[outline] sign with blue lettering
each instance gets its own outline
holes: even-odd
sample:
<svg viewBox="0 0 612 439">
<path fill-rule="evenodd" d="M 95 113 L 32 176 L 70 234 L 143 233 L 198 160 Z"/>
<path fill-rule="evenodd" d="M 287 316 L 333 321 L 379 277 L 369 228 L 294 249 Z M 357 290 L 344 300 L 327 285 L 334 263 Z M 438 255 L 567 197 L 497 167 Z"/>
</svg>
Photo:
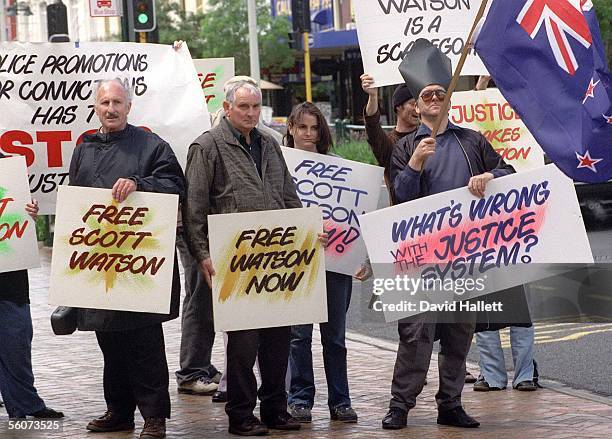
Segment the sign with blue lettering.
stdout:
<svg viewBox="0 0 612 439">
<path fill-rule="evenodd" d="M 367 255 L 361 234 L 359 215 L 376 210 L 383 176 L 383 168 L 331 156 L 289 148 L 282 148 L 283 154 L 296 186 L 297 193 L 304 207 L 319 206 L 322 210 L 324 227 L 330 234 L 329 243 L 326 249 L 326 264 L 327 270 L 350 275 L 354 274 Z"/>
</svg>

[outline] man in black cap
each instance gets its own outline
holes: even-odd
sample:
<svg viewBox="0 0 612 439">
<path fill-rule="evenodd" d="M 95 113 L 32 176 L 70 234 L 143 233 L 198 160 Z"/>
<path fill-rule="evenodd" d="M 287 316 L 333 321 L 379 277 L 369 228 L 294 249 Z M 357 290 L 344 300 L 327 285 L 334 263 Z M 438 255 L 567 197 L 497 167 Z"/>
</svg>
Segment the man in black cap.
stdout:
<svg viewBox="0 0 612 439">
<path fill-rule="evenodd" d="M 477 197 L 483 197 L 487 183 L 494 178 L 513 173 L 514 169 L 505 163 L 481 134 L 472 130 L 458 127 L 448 121 L 448 113 L 441 114 L 443 103 L 451 77 L 451 61 L 427 40 L 417 40 L 400 65 L 400 71 L 412 93 L 417 96 L 416 111 L 422 121 L 420 127 L 399 142 L 392 155 L 391 173 L 397 202 L 400 203 L 465 186 Z M 472 428 L 480 426 L 479 422 L 466 414 L 461 404 L 461 395 L 465 378 L 465 364 L 474 331 L 476 318 L 475 314 L 459 315 L 455 313 L 423 313 L 410 318 L 408 322 L 399 322 L 398 329 L 400 339 L 392 385 L 392 397 L 389 411 L 381 423 L 384 429 L 400 429 L 407 425 L 407 412 L 415 406 L 417 395 L 422 391 L 423 381 L 428 371 L 434 340 L 440 339 L 440 350 L 438 357 L 440 384 L 436 399 L 438 410 L 438 424 Z M 436 137 L 431 137 L 433 127 L 439 116 L 442 120 Z"/>
</svg>

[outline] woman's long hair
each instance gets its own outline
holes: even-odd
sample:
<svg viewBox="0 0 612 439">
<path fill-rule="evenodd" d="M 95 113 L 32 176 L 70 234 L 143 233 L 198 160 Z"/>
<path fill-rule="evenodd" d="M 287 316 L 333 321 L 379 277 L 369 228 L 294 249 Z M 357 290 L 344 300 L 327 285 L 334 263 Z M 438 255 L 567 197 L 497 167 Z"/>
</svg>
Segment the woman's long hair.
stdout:
<svg viewBox="0 0 612 439">
<path fill-rule="evenodd" d="M 287 125 L 287 132 L 285 136 L 285 145 L 288 147 L 294 147 L 294 138 L 290 133 L 290 129 L 297 126 L 303 115 L 308 114 L 314 116 L 317 120 L 319 134 L 316 146 L 318 152 L 326 155 L 333 146 L 333 142 L 329 127 L 320 109 L 310 102 L 305 102 L 295 106 L 288 118 Z"/>
</svg>

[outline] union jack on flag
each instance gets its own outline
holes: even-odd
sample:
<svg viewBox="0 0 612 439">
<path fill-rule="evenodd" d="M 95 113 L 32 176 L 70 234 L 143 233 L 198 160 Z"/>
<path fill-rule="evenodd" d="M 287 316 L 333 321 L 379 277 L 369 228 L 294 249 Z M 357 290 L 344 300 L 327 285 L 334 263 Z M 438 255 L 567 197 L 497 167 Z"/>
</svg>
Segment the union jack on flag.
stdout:
<svg viewBox="0 0 612 439">
<path fill-rule="evenodd" d="M 494 0 L 475 45 L 477 51 L 504 96 L 520 116 L 548 156 L 564 172 L 575 180 L 589 182 L 602 182 L 612 178 L 612 76 L 608 69 L 594 7 L 591 0 Z"/>
</svg>

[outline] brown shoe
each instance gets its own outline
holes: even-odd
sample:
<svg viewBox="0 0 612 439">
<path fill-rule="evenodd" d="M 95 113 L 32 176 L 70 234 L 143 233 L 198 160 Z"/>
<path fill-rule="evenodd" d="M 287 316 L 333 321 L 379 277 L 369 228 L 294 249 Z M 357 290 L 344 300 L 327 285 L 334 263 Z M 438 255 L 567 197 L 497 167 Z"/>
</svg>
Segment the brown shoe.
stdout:
<svg viewBox="0 0 612 439">
<path fill-rule="evenodd" d="M 133 417 L 129 417 L 125 415 L 121 415 L 108 410 L 104 415 L 89 422 L 85 429 L 94 432 L 111 432 L 127 430 L 134 430 L 134 422 Z"/>
<path fill-rule="evenodd" d="M 162 439 L 166 437 L 166 422 L 165 418 L 145 418 L 145 423 L 142 431 L 140 435 L 140 439 Z"/>
</svg>

